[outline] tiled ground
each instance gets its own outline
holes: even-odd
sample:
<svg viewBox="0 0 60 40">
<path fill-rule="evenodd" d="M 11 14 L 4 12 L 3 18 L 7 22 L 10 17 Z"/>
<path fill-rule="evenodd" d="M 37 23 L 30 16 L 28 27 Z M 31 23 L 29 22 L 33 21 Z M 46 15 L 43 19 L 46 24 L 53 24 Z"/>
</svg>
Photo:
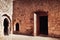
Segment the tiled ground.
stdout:
<svg viewBox="0 0 60 40">
<path fill-rule="evenodd" d="M 60 40 L 60 39 L 57 38 L 45 37 L 34 36 L 30 36 L 18 35 L 10 35 L 8 36 L 0 37 L 0 40 Z"/>
</svg>

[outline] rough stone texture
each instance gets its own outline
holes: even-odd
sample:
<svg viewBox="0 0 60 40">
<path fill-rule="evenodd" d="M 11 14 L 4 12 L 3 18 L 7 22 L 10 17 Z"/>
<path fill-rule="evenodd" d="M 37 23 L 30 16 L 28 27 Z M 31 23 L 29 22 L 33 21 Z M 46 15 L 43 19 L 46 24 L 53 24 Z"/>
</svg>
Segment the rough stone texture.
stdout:
<svg viewBox="0 0 60 40">
<path fill-rule="evenodd" d="M 60 37 L 60 2 L 59 4 L 60 1 L 58 0 L 17 0 L 13 2 L 13 17 L 12 15 L 13 22 L 13 26 L 14 28 L 14 24 L 18 22 L 19 22 L 20 28 L 19 27 L 20 31 L 18 32 L 25 34 L 33 34 L 34 20 L 34 12 L 39 11 L 43 11 L 48 12 L 48 35 L 51 36 Z"/>
<path fill-rule="evenodd" d="M 5 18 L 7 18 L 9 22 L 9 31 L 10 29 L 10 23 L 9 19 L 5 16 L 2 15 L 7 14 L 10 18 L 12 21 L 12 11 L 13 9 L 12 6 L 13 8 L 12 4 L 12 0 L 0 0 L 0 36 L 3 35 L 4 35 L 4 27 L 3 22 Z"/>
</svg>

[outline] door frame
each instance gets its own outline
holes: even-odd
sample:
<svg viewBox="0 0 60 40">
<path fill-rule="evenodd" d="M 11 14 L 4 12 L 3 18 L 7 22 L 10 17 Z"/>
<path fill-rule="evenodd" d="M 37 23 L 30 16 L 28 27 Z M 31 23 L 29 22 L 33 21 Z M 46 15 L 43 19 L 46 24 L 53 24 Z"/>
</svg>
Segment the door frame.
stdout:
<svg viewBox="0 0 60 40">
<path fill-rule="evenodd" d="M 8 36 L 11 32 L 11 20 L 10 16 L 6 14 L 2 14 L 2 24 L 3 26 L 3 22 L 6 17 L 9 23 L 8 26 L 9 24 L 8 29 Z M 2 33 L 4 34 L 4 26 L 3 28 L 2 31 L 3 29 Z"/>
<path fill-rule="evenodd" d="M 33 13 L 37 14 L 36 15 L 36 35 L 39 36 L 40 34 L 40 30 L 39 27 L 40 29 L 39 23 L 40 25 L 39 21 L 39 17 L 42 16 L 48 16 L 48 12 L 42 11 L 37 11 Z"/>
</svg>

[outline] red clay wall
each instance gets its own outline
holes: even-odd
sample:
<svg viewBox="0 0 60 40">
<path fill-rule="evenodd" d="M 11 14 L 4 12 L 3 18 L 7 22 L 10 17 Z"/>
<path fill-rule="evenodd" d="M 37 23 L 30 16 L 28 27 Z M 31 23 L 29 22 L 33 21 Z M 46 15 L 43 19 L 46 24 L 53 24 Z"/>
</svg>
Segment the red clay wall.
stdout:
<svg viewBox="0 0 60 40">
<path fill-rule="evenodd" d="M 14 1 L 13 4 L 13 17 L 12 15 L 13 19 L 12 17 L 13 21 L 13 25 L 18 21 L 20 24 L 20 33 L 27 34 L 33 34 L 34 20 L 34 12 L 38 11 L 36 10 L 48 12 L 48 35 L 50 36 L 54 36 L 58 37 L 56 36 L 60 37 L 60 5 L 59 1 L 55 0 L 49 0 L 51 1 L 46 0 L 40 1 L 42 0 L 32 0 L 34 1 L 30 0 L 22 0 L 24 1 L 20 0 L 16 0 L 18 1 Z"/>
</svg>

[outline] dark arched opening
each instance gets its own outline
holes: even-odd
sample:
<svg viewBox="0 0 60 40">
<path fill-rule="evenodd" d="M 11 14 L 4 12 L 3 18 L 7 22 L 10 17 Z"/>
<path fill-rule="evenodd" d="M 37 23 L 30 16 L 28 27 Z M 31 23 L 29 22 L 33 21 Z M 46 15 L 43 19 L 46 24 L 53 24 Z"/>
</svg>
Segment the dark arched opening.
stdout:
<svg viewBox="0 0 60 40">
<path fill-rule="evenodd" d="M 4 35 L 8 35 L 8 29 L 9 23 L 7 18 L 5 18 L 4 21 L 3 26 L 4 24 Z"/>
<path fill-rule="evenodd" d="M 16 23 L 16 31 L 19 31 L 19 25 L 20 24 Z"/>
</svg>

